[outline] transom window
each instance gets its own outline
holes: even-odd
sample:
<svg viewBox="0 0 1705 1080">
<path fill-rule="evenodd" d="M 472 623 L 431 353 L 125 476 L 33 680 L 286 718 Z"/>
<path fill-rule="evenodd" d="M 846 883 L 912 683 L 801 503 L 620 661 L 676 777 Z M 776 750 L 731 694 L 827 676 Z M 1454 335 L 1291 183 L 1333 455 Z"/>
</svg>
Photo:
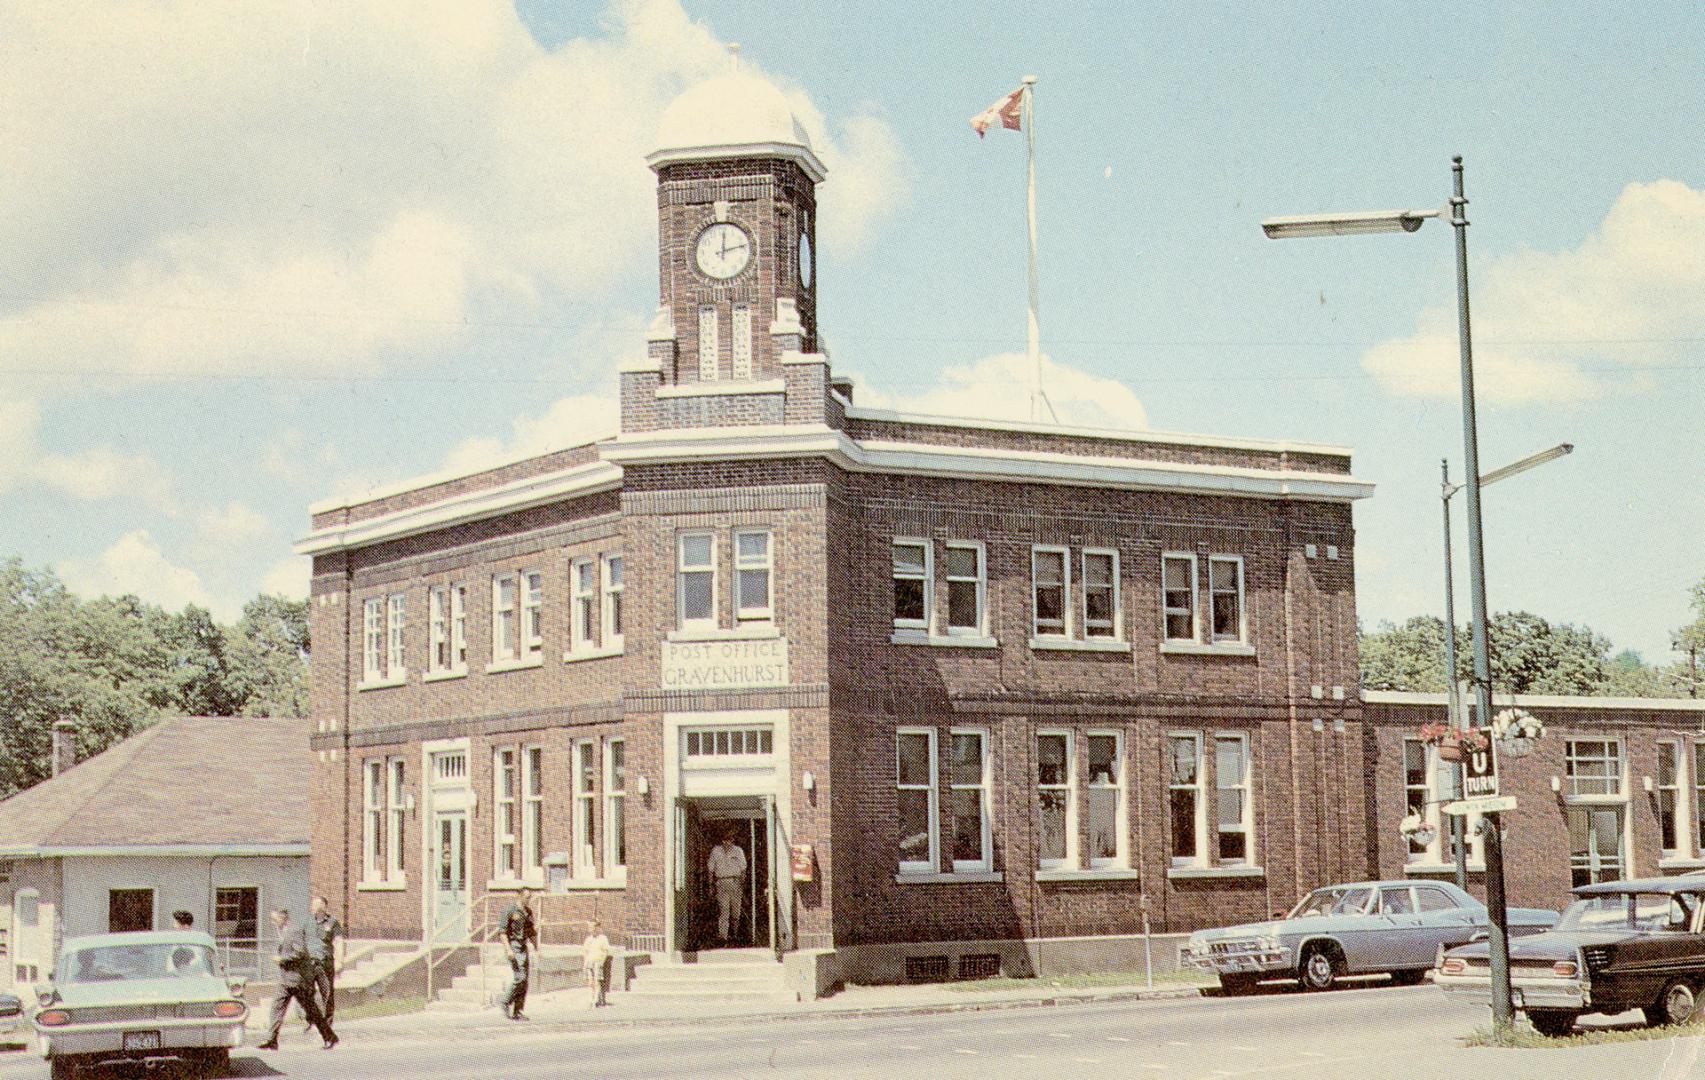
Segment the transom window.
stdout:
<svg viewBox="0 0 1705 1080">
<path fill-rule="evenodd" d="M 737 756 L 767 755 L 773 753 L 773 728 L 763 727 L 734 727 L 684 731 L 684 749 L 687 757 Z"/>
<path fill-rule="evenodd" d="M 438 752 L 432 755 L 434 784 L 460 785 L 467 781 L 467 752 L 462 750 Z"/>
<path fill-rule="evenodd" d="M 1567 794 L 1573 797 L 1597 797 L 1620 798 L 1623 794 L 1620 744 L 1614 740 L 1569 739 L 1566 744 L 1565 770 L 1567 778 Z"/>
</svg>

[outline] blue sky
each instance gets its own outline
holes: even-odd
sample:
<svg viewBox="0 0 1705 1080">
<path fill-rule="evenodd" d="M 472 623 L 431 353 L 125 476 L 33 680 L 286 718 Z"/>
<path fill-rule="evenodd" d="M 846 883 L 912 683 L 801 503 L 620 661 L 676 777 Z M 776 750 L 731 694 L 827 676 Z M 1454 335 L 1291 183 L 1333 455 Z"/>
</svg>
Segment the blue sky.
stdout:
<svg viewBox="0 0 1705 1080">
<path fill-rule="evenodd" d="M 1705 17 L 1694 4 L 1629 4 L 1610 22 L 1581 5 L 807 4 L 623 0 L 609 5 L 529 0 L 522 4 L 297 4 L 233 20 L 188 3 L 89 15 L 0 11 L 0 145 L 23 148 L 0 187 L 0 549 L 57 569 L 82 592 L 130 589 L 174 607 L 192 599 L 227 615 L 260 588 L 302 589 L 306 568 L 288 552 L 312 501 L 344 490 L 562 441 L 603 424 L 615 361 L 638 352 L 656 297 L 652 180 L 641 161 L 661 109 L 684 85 L 724 68 L 723 41 L 791 94 L 830 165 L 819 236 L 820 318 L 836 369 L 857 377 L 859 397 L 977 414 L 1007 410 L 1024 330 L 1023 138 L 998 130 L 979 143 L 966 119 L 1037 73 L 1043 333 L 1055 399 L 1065 420 L 1351 444 L 1377 495 L 1357 507 L 1359 609 L 1368 624 L 1441 608 L 1437 462 L 1460 461 L 1451 230 L 1434 222 L 1412 235 L 1272 243 L 1257 228 L 1265 215 L 1444 203 L 1452 153 L 1466 155 L 1484 467 L 1568 440 L 1576 454 L 1487 491 L 1486 535 L 1490 604 L 1588 625 L 1651 659 L 1667 659 L 1667 632 L 1686 620 L 1685 588 L 1704 575 L 1705 161 L 1693 131 L 1705 100 Z"/>
</svg>

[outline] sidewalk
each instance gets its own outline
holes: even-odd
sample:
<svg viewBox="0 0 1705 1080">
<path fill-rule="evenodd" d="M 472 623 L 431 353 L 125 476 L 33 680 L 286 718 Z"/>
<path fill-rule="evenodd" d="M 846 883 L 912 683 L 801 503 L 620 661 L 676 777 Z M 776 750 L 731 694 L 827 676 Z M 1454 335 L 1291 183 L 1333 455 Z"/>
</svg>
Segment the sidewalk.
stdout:
<svg viewBox="0 0 1705 1080">
<path fill-rule="evenodd" d="M 899 1016 L 937 1013 L 1054 1006 L 1102 1002 L 1194 998 L 1204 987 L 1183 982 L 1157 982 L 1152 991 L 1141 984 L 1078 988 L 1041 985 L 983 991 L 963 990 L 940 984 L 905 986 L 852 986 L 817 1002 L 720 1005 L 713 1002 L 663 1003 L 633 999 L 622 993 L 611 993 L 608 1008 L 590 1009 L 590 990 L 567 989 L 531 996 L 526 1007 L 529 1022 L 508 1021 L 494 1007 L 470 1013 L 424 1012 L 342 1021 L 337 1025 L 340 1038 L 353 1041 L 430 1037 L 452 1032 L 459 1036 L 497 1036 L 523 1032 L 537 1033 L 608 1030 L 632 1027 L 776 1021 L 839 1017 Z"/>
</svg>

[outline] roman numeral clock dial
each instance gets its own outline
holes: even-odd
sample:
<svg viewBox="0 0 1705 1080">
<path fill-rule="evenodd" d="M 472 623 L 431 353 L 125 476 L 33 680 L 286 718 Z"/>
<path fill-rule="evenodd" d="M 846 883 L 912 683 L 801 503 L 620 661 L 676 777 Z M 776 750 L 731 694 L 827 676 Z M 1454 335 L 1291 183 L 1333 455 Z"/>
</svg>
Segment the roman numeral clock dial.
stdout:
<svg viewBox="0 0 1705 1080">
<path fill-rule="evenodd" d="M 719 280 L 728 280 L 738 275 L 749 265 L 752 254 L 752 243 L 747 233 L 738 226 L 731 223 L 721 222 L 709 226 L 699 236 L 695 251 L 697 267 L 707 276 Z"/>
</svg>

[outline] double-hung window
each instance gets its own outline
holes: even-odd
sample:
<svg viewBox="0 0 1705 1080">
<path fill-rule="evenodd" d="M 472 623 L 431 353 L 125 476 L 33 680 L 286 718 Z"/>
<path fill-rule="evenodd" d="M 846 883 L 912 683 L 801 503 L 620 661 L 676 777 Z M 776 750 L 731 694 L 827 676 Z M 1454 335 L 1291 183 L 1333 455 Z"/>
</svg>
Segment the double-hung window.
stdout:
<svg viewBox="0 0 1705 1080">
<path fill-rule="evenodd" d="M 572 590 L 570 648 L 574 651 L 590 650 L 596 646 L 600 620 L 599 601 L 598 563 L 592 557 L 573 560 L 571 567 Z"/>
<path fill-rule="evenodd" d="M 1169 761 L 1168 798 L 1172 863 L 1176 866 L 1196 865 L 1203 861 L 1200 840 L 1203 814 L 1201 784 L 1201 736 L 1193 733 L 1172 735 L 1168 737 Z"/>
<path fill-rule="evenodd" d="M 734 532 L 736 597 L 735 614 L 737 622 L 770 621 L 774 618 L 772 592 L 772 534 L 767 530 L 738 530 Z"/>
<path fill-rule="evenodd" d="M 1696 851 L 1701 858 L 1705 858 L 1705 742 L 1696 742 L 1693 746 L 1693 778 L 1690 833 L 1692 834 Z"/>
<path fill-rule="evenodd" d="M 386 671 L 385 601 L 382 596 L 365 599 L 363 611 L 363 682 L 374 682 L 385 679 Z"/>
<path fill-rule="evenodd" d="M 1170 772 L 1168 790 L 1172 864 L 1176 867 L 1249 866 L 1254 864 L 1254 845 L 1251 742 L 1247 733 L 1222 731 L 1211 736 L 1213 754 L 1211 779 L 1203 753 L 1209 737 L 1200 732 L 1178 732 L 1168 736 Z"/>
<path fill-rule="evenodd" d="M 544 875 L 543 860 L 543 800 L 544 792 L 542 747 L 530 746 L 523 749 L 523 807 L 522 820 L 523 878 L 530 881 L 541 881 Z"/>
<path fill-rule="evenodd" d="M 392 880 L 399 881 L 404 879 L 406 823 L 408 814 L 405 763 L 402 757 L 393 757 L 387 763 L 386 807 L 388 816 L 386 876 Z"/>
<path fill-rule="evenodd" d="M 1215 735 L 1215 814 L 1218 836 L 1218 862 L 1222 865 L 1243 865 L 1252 862 L 1250 761 L 1249 763 L 1249 736 L 1240 733 Z"/>
<path fill-rule="evenodd" d="M 467 587 L 464 583 L 450 586 L 450 671 L 465 672 L 467 667 Z"/>
<path fill-rule="evenodd" d="M 677 562 L 677 618 L 680 629 L 714 629 L 717 624 L 715 601 L 716 595 L 716 535 L 710 532 L 689 532 L 678 535 Z"/>
<path fill-rule="evenodd" d="M 1164 640 L 1174 642 L 1195 642 L 1198 638 L 1196 555 L 1189 553 L 1169 553 L 1162 557 L 1162 584 Z"/>
<path fill-rule="evenodd" d="M 991 870 L 990 780 L 987 732 L 981 729 L 957 728 L 950 729 L 949 786 L 949 807 L 952 819 L 951 854 L 953 872 L 981 872 Z"/>
<path fill-rule="evenodd" d="M 1683 832 L 1683 745 L 1679 740 L 1663 739 L 1656 743 L 1658 763 L 1655 788 L 1656 804 L 1662 856 L 1667 859 L 1685 857 L 1687 837 Z"/>
<path fill-rule="evenodd" d="M 363 879 L 368 882 L 377 882 L 383 879 L 387 860 L 384 834 L 386 789 L 386 758 L 372 758 L 365 761 L 364 806 Z"/>
<path fill-rule="evenodd" d="M 1405 843 L 1405 855 L 1407 863 L 1438 865 L 1453 862 L 1456 855 L 1450 839 L 1451 819 L 1441 813 L 1441 806 L 1448 793 L 1454 790 L 1454 764 L 1440 759 L 1436 749 L 1417 738 L 1406 738 L 1403 745 L 1404 813 L 1417 815 L 1437 832 L 1430 842 L 1424 844 L 1412 836 Z M 1470 863 L 1483 863 L 1482 843 L 1478 824 L 1481 816 L 1476 813 L 1464 817 L 1464 838 Z"/>
<path fill-rule="evenodd" d="M 1087 792 L 1089 865 L 1093 870 L 1129 866 L 1129 856 L 1126 839 L 1126 811 L 1123 739 L 1122 733 L 1089 731 L 1086 736 L 1088 759 Z"/>
<path fill-rule="evenodd" d="M 492 621 L 492 661 L 497 662 L 515 659 L 518 640 L 518 576 L 512 573 L 496 575 L 493 580 Z"/>
<path fill-rule="evenodd" d="M 1043 731 L 1036 735 L 1037 794 L 1040 819 L 1038 865 L 1043 870 L 1077 868 L 1076 774 L 1072 734 L 1064 731 Z"/>
<path fill-rule="evenodd" d="M 428 666 L 430 674 L 450 673 L 451 669 L 449 590 L 448 586 L 432 586 L 428 592 Z"/>
<path fill-rule="evenodd" d="M 1211 640 L 1215 643 L 1241 643 L 1247 641 L 1244 595 L 1244 569 L 1242 556 L 1212 555 L 1209 559 L 1209 573 L 1211 620 Z"/>
<path fill-rule="evenodd" d="M 1033 637 L 1069 637 L 1071 633 L 1071 610 L 1069 560 L 1069 549 L 1062 547 L 1038 546 L 1032 548 Z"/>
<path fill-rule="evenodd" d="M 542 656 L 543 636 L 543 573 L 536 571 L 526 571 L 521 576 L 524 589 L 522 601 L 522 648 L 524 658 L 534 658 Z"/>
<path fill-rule="evenodd" d="M 622 555 L 605 555 L 602 559 L 603 610 L 602 615 L 602 643 L 605 648 L 614 651 L 623 648 L 623 632 L 624 561 Z"/>
<path fill-rule="evenodd" d="M 626 787 L 625 740 L 618 738 L 605 741 L 604 791 L 605 807 L 604 857 L 605 877 L 625 880 L 627 863 L 625 816 Z"/>
<path fill-rule="evenodd" d="M 572 825 L 574 843 L 573 852 L 573 877 L 583 880 L 595 879 L 599 876 L 596 862 L 595 825 L 598 768 L 597 755 L 598 744 L 593 739 L 575 741 L 573 749 L 573 786 Z"/>
<path fill-rule="evenodd" d="M 519 794 L 519 774 L 518 751 L 512 747 L 495 749 L 493 758 L 494 844 L 494 876 L 497 881 L 512 881 L 518 879 L 520 870 L 520 822 L 517 802 Z"/>
<path fill-rule="evenodd" d="M 402 679 L 406 674 L 405 623 L 406 611 L 404 594 L 393 594 L 387 598 L 386 635 L 387 669 L 386 676 L 391 679 Z"/>
<path fill-rule="evenodd" d="M 933 605 L 933 545 L 929 540 L 897 538 L 892 541 L 892 571 L 894 595 L 894 626 L 899 629 L 930 631 Z"/>
<path fill-rule="evenodd" d="M 947 631 L 949 635 L 982 636 L 986 634 L 986 551 L 980 542 L 950 542 L 946 545 Z"/>
<path fill-rule="evenodd" d="M 936 730 L 932 728 L 899 728 L 896 734 L 896 799 L 899 871 L 903 874 L 934 873 L 938 867 L 937 825 L 939 814 L 937 790 Z"/>
<path fill-rule="evenodd" d="M 1117 550 L 1092 548 L 1082 551 L 1081 589 L 1083 600 L 1083 625 L 1085 638 L 1103 638 L 1116 640 L 1122 638 L 1122 622 L 1119 577 L 1119 558 Z"/>
</svg>

